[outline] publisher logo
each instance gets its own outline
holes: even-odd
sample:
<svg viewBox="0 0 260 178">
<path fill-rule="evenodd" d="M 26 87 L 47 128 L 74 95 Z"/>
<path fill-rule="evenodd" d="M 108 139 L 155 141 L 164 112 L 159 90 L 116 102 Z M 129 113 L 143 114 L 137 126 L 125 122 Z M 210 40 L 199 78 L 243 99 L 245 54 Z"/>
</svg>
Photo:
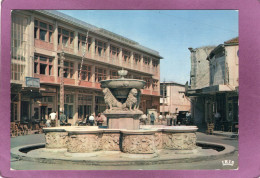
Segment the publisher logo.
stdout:
<svg viewBox="0 0 260 178">
<path fill-rule="evenodd" d="M 222 166 L 233 166 L 234 165 L 234 161 L 230 160 L 223 160 L 222 162 Z"/>
</svg>

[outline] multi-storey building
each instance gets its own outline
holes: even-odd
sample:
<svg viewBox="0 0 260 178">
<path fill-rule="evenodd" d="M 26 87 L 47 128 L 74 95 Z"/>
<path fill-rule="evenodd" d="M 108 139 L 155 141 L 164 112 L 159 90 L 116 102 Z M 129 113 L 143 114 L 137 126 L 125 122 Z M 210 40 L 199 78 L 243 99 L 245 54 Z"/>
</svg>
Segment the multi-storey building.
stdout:
<svg viewBox="0 0 260 178">
<path fill-rule="evenodd" d="M 205 70 L 205 72 L 209 73 L 209 77 L 199 85 L 191 85 L 194 86 L 187 93 L 188 96 L 190 96 L 192 103 L 192 116 L 196 125 L 202 127 L 206 125 L 206 123 L 211 123 L 213 122 L 218 125 L 218 129 L 228 130 L 232 131 L 238 123 L 238 99 L 239 77 L 239 60 L 238 56 L 239 46 L 239 41 L 238 37 L 222 43 L 209 52 L 208 55 L 203 57 L 200 61 L 207 61 L 208 66 L 199 70 Z M 216 122 L 214 116 L 218 112 L 221 116 L 221 122 Z M 191 81 L 195 80 L 198 81 L 202 79 L 197 79 L 198 76 L 193 76 L 191 75 Z M 191 64 L 191 71 L 194 71 L 194 66 Z M 193 55 L 194 51 L 191 51 L 191 57 L 195 56 Z M 206 85 L 202 85 L 202 83 L 206 83 Z M 194 77 L 196 78 L 192 79 Z"/>
<path fill-rule="evenodd" d="M 189 87 L 182 84 L 180 84 L 176 82 L 164 82 L 160 84 L 160 91 L 161 95 L 160 102 L 160 109 L 161 115 L 174 114 L 176 114 L 175 115 L 179 113 L 179 111 L 190 111 L 191 107 L 191 104 L 189 98 L 185 96 L 185 87 Z"/>
<path fill-rule="evenodd" d="M 128 72 L 127 78 L 132 78 L 141 79 L 146 81 L 146 85 L 142 92 L 140 108 L 144 113 L 148 109 L 156 109 L 159 113 L 160 85 L 160 59 L 162 59 L 158 52 L 142 46 L 136 42 L 101 28 L 96 27 L 56 11 L 39 10 L 33 11 L 12 11 L 12 28 L 11 37 L 12 41 L 11 68 L 11 121 L 20 121 L 33 118 L 42 120 L 47 118 L 52 110 L 58 112 L 60 103 L 61 65 L 61 59 L 64 64 L 63 70 L 64 86 L 64 110 L 69 122 L 75 124 L 78 118 L 84 118 L 88 115 L 103 112 L 106 108 L 101 90 L 99 81 L 107 79 L 118 78 L 117 70 L 125 68 Z M 62 53 L 65 58 L 60 58 Z"/>
</svg>

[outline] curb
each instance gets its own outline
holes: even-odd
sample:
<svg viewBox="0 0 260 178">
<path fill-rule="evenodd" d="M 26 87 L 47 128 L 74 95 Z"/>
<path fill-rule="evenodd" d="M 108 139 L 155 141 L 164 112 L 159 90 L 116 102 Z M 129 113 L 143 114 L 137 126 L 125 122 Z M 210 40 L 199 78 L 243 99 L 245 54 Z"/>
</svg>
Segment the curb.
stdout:
<svg viewBox="0 0 260 178">
<path fill-rule="evenodd" d="M 98 158 L 96 159 L 98 160 L 89 160 L 85 158 L 84 159 L 62 158 L 50 158 L 38 156 L 33 156 L 27 155 L 27 154 L 20 151 L 20 150 L 25 149 L 30 149 L 41 148 L 45 146 L 45 144 L 44 143 L 38 144 L 28 145 L 17 147 L 11 149 L 11 154 L 12 158 L 15 158 L 21 160 L 38 162 L 42 163 L 57 164 L 64 164 L 68 163 L 88 165 L 103 166 L 115 166 L 138 165 L 150 165 L 161 164 L 182 163 L 195 162 L 207 160 L 211 160 L 220 158 L 225 157 L 234 153 L 236 149 L 232 146 L 224 144 L 218 144 L 210 142 L 206 142 L 198 141 L 197 144 L 200 145 L 204 145 L 224 148 L 224 150 L 216 153 L 204 156 L 206 155 L 193 155 L 193 157 L 189 157 L 189 153 L 187 157 L 178 158 L 174 158 L 174 154 L 173 157 L 169 155 L 169 158 L 157 158 L 129 160 L 106 160 Z"/>
<path fill-rule="evenodd" d="M 224 133 L 226 132 L 223 133 L 213 132 L 212 136 L 213 135 L 222 136 L 232 138 L 238 138 L 239 136 L 239 135 L 234 133 L 230 134 Z"/>
</svg>

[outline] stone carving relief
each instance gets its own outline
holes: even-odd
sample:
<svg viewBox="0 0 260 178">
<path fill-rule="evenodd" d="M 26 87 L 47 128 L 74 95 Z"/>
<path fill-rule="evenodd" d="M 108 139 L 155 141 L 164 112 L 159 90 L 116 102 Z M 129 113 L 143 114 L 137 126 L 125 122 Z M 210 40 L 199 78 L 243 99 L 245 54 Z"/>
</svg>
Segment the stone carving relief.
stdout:
<svg viewBox="0 0 260 178">
<path fill-rule="evenodd" d="M 102 134 L 85 134 L 83 135 L 71 135 L 68 139 L 68 152 L 73 152 L 84 153 L 89 152 L 98 151 L 102 149 L 102 145 L 101 141 L 102 137 Z"/>
<path fill-rule="evenodd" d="M 155 135 L 125 135 L 123 136 L 122 147 L 122 151 L 126 153 L 130 153 L 134 154 L 139 153 L 151 153 L 149 154 L 155 153 L 154 136 Z"/>
<path fill-rule="evenodd" d="M 167 149 L 182 150 L 191 150 L 196 148 L 196 137 L 195 133 L 165 133 L 162 135 L 163 143 L 163 148 Z"/>
<path fill-rule="evenodd" d="M 155 145 L 156 149 L 162 149 L 162 132 L 159 132 L 155 133 Z"/>
<path fill-rule="evenodd" d="M 112 134 L 114 133 L 110 134 L 103 134 L 102 141 L 103 150 L 106 151 L 120 151 L 119 142 L 120 142 L 119 138 L 120 140 L 120 133 L 116 134 Z"/>
<path fill-rule="evenodd" d="M 67 146 L 68 137 L 68 133 L 66 132 L 47 132 L 45 136 L 46 144 L 46 148 L 66 148 Z"/>
</svg>

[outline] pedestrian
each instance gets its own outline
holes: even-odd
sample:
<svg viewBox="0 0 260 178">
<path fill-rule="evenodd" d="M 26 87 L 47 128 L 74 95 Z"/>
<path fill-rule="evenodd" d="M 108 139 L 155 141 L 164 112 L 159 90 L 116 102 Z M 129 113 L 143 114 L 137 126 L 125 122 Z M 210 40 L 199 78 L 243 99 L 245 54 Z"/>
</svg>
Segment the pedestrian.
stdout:
<svg viewBox="0 0 260 178">
<path fill-rule="evenodd" d="M 49 117 L 46 122 L 46 127 L 51 127 L 51 119 Z"/>
<path fill-rule="evenodd" d="M 55 127 L 56 125 L 56 121 L 57 115 L 55 111 L 52 111 L 49 115 L 50 123 L 51 127 Z M 48 121 L 47 119 L 47 121 L 46 124 Z"/>
<path fill-rule="evenodd" d="M 105 115 L 103 114 L 101 114 L 101 117 L 103 121 L 102 126 L 107 126 L 107 119 Z"/>
<path fill-rule="evenodd" d="M 97 126 L 102 126 L 103 121 L 104 122 L 102 117 L 101 114 L 102 113 L 99 113 L 96 118 Z"/>
<path fill-rule="evenodd" d="M 172 119 L 174 127 L 175 125 L 176 127 L 177 120 L 177 116 L 178 115 L 174 114 Z"/>
<path fill-rule="evenodd" d="M 190 112 L 187 112 L 186 115 L 186 123 L 184 124 L 189 125 L 191 121 L 191 116 Z"/>
<path fill-rule="evenodd" d="M 62 112 L 64 111 L 60 111 L 60 117 L 59 118 L 60 122 L 60 126 L 64 126 L 66 123 L 66 115 Z"/>
<path fill-rule="evenodd" d="M 150 117 L 151 123 L 151 125 L 154 125 L 155 117 L 153 112 Z"/>
<path fill-rule="evenodd" d="M 221 130 L 219 128 L 220 126 L 221 114 L 217 111 L 214 116 L 215 124 L 215 130 Z"/>
<path fill-rule="evenodd" d="M 167 126 L 170 126 L 171 124 L 172 116 L 169 114 L 167 114 L 166 117 L 167 122 Z"/>
<path fill-rule="evenodd" d="M 95 119 L 93 115 L 93 113 L 89 118 L 90 127 L 91 126 L 95 125 L 94 124 L 94 119 Z"/>
</svg>

